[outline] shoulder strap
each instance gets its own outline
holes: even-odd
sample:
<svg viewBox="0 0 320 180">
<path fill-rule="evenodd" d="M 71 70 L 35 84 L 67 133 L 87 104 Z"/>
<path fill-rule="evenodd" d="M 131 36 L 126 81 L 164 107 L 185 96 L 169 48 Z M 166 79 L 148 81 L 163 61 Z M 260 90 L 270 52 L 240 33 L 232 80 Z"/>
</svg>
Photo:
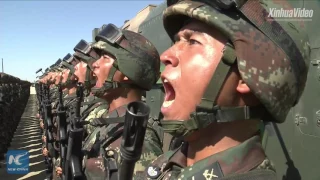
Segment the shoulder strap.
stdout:
<svg viewBox="0 0 320 180">
<path fill-rule="evenodd" d="M 96 108 L 105 104 L 106 104 L 108 103 L 103 103 L 99 104 L 101 103 L 95 103 L 97 104 L 93 104 L 83 111 L 82 114 L 81 120 L 83 121 L 86 117 L 87 119 L 87 117 L 90 113 L 92 111 Z"/>
<path fill-rule="evenodd" d="M 71 94 L 73 95 L 70 95 L 66 97 L 64 97 L 64 100 L 67 100 L 72 99 L 77 97 L 76 94 Z"/>
<path fill-rule="evenodd" d="M 167 133 L 164 132 L 163 135 L 163 144 L 162 142 L 163 148 L 162 146 L 163 153 L 165 153 L 169 151 L 171 146 L 171 142 L 173 138 L 173 136 L 171 134 Z"/>
<path fill-rule="evenodd" d="M 94 118 L 90 123 L 90 125 L 95 126 L 103 126 L 111 124 L 120 123 L 124 123 L 125 119 L 125 116 L 121 117 L 117 117 L 103 118 Z"/>
</svg>

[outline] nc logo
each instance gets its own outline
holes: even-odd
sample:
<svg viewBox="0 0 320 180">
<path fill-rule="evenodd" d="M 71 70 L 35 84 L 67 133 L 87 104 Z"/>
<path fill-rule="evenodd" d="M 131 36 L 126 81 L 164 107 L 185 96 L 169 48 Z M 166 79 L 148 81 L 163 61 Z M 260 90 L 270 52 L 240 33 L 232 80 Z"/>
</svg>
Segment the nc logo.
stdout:
<svg viewBox="0 0 320 180">
<path fill-rule="evenodd" d="M 10 174 L 27 174 L 29 171 L 29 152 L 25 150 L 9 150 L 7 153 L 6 159 L 7 161 L 7 173 Z"/>
<path fill-rule="evenodd" d="M 22 165 L 23 164 L 19 161 L 21 157 L 22 157 L 28 154 L 28 152 L 27 152 L 23 154 L 19 154 L 15 156 L 14 155 L 10 155 L 9 158 L 8 164 L 16 163 L 14 164 L 18 165 Z"/>
</svg>

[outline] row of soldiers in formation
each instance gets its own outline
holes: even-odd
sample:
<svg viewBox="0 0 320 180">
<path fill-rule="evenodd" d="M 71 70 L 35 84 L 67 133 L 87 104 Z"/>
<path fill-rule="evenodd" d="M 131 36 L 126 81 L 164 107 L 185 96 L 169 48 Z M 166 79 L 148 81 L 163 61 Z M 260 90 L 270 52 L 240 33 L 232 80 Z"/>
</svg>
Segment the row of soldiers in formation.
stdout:
<svg viewBox="0 0 320 180">
<path fill-rule="evenodd" d="M 217 178 L 234 179 L 276 179 L 275 168 L 264 152 L 262 141 L 264 134 L 264 122 L 282 123 L 289 111 L 298 101 L 306 82 L 310 49 L 307 36 L 301 24 L 293 22 L 290 27 L 274 20 L 270 23 L 266 22 L 266 13 L 262 13 L 265 7 L 257 1 L 249 0 L 236 4 L 219 1 L 178 1 L 167 1 L 167 7 L 163 14 L 163 25 L 168 35 L 174 43 L 160 56 L 157 49 L 149 39 L 142 34 L 109 24 L 102 26 L 91 44 L 82 39 L 74 48 L 74 55 L 68 54 L 50 67 L 40 78 L 36 86 L 39 103 L 39 112 L 40 126 L 43 130 L 43 152 L 53 179 L 213 179 Z M 158 100 L 156 94 L 164 91 L 164 99 Z M 152 105 L 154 101 L 163 102 L 161 108 Z M 276 6 L 273 1 L 267 1 L 268 7 Z M 298 27 L 299 31 L 291 31 L 292 27 Z M 165 69 L 160 73 L 160 62 Z M 156 84 L 160 78 L 164 84 Z"/>
<path fill-rule="evenodd" d="M 3 159 L 5 154 L 7 151 L 14 133 L 19 123 L 20 117 L 21 117 L 29 97 L 30 87 L 31 83 L 27 81 L 21 80 L 18 78 L 5 73 L 0 73 L 0 159 Z"/>
<path fill-rule="evenodd" d="M 36 85 L 36 89 L 39 105 L 40 126 L 43 130 L 43 154 L 48 164 L 48 169 L 52 171 L 52 178 L 70 179 L 75 178 L 104 179 L 106 170 L 111 168 L 107 174 L 109 178 L 117 178 L 120 173 L 114 170 L 120 157 L 120 146 L 125 122 L 124 118 L 128 119 L 130 115 L 126 115 L 126 111 L 133 113 L 138 120 L 131 119 L 136 125 L 127 130 L 130 136 L 127 142 L 132 143 L 135 148 L 130 152 L 133 156 L 135 166 L 134 172 L 130 172 L 130 166 L 126 167 L 129 172 L 121 172 L 122 175 L 129 175 L 129 180 L 134 173 L 141 172 L 151 161 L 163 153 L 163 144 L 171 143 L 170 135 L 167 136 L 168 142 L 163 142 L 164 133 L 159 124 L 158 118 L 149 118 L 151 109 L 145 103 L 146 90 L 150 90 L 156 83 L 159 78 L 160 70 L 160 64 L 158 52 L 148 40 L 140 34 L 130 31 L 123 31 L 112 24 L 108 24 L 101 27 L 95 43 L 88 43 L 82 39 L 74 48 L 75 53 L 66 55 L 63 60 L 59 59 L 56 63 L 46 70 Z M 109 44 L 109 34 L 116 31 L 123 34 L 123 45 L 115 45 Z M 134 140 L 130 137 L 134 134 L 130 131 L 136 132 Z M 116 56 L 122 57 L 118 59 L 110 58 Z M 144 102 L 139 104 L 137 101 Z M 105 169 L 106 165 L 110 167 Z"/>
</svg>

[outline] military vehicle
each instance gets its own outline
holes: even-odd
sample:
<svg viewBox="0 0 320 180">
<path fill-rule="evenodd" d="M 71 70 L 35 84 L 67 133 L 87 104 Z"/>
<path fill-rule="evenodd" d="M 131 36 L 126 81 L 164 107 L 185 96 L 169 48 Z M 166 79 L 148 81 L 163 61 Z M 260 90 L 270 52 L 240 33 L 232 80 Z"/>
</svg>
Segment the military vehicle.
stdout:
<svg viewBox="0 0 320 180">
<path fill-rule="evenodd" d="M 308 77 L 305 90 L 296 106 L 292 108 L 285 121 L 283 124 L 268 124 L 267 127 L 268 134 L 265 145 L 267 155 L 268 155 L 275 165 L 277 170 L 278 179 L 287 180 L 315 180 L 320 179 L 320 172 L 319 174 L 320 164 L 319 160 L 320 158 L 319 150 L 320 146 L 320 101 L 316 100 L 320 97 L 319 91 L 320 85 L 320 28 L 316 25 L 320 18 L 320 1 L 290 1 L 292 7 L 304 9 L 313 10 L 313 14 L 312 21 L 305 21 L 303 22 L 307 27 L 311 48 L 311 57 L 309 67 Z"/>
</svg>

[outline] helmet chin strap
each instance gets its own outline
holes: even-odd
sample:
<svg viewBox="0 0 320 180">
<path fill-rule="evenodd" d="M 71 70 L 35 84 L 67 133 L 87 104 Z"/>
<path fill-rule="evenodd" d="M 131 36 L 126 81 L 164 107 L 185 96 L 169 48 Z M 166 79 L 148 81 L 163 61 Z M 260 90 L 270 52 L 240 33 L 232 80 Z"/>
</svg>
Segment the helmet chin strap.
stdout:
<svg viewBox="0 0 320 180">
<path fill-rule="evenodd" d="M 200 104 L 196 107 L 196 111 L 192 112 L 190 115 L 190 119 L 186 120 L 162 120 L 161 124 L 165 132 L 169 133 L 175 137 L 182 136 L 188 136 L 193 132 L 206 127 L 213 123 L 219 122 L 230 122 L 238 120 L 255 119 L 260 118 L 264 111 L 264 108 L 260 106 L 258 107 L 251 107 L 247 106 L 237 107 L 222 107 L 218 106 L 215 102 L 218 95 L 233 64 L 236 63 L 236 55 L 234 50 L 230 44 L 226 44 L 223 56 L 215 71 L 201 100 Z"/>
<path fill-rule="evenodd" d="M 93 87 L 96 83 L 96 80 L 92 78 L 91 77 L 91 70 L 87 64 L 85 79 L 84 86 L 87 90 L 90 90 L 92 86 Z"/>
<path fill-rule="evenodd" d="M 65 83 L 61 83 L 61 85 L 65 87 L 66 86 L 72 85 L 77 83 L 77 80 L 71 80 L 71 76 L 73 75 L 74 71 L 74 69 L 71 70 L 70 68 L 70 71 L 68 75 L 67 81 Z"/>
<path fill-rule="evenodd" d="M 133 84 L 124 82 L 117 82 L 113 81 L 114 76 L 116 72 L 118 69 L 118 65 L 116 60 L 115 60 L 112 67 L 111 68 L 106 81 L 104 82 L 102 87 L 99 88 L 93 87 L 92 90 L 91 90 L 94 95 L 98 97 L 102 97 L 104 93 L 106 93 L 111 90 L 113 89 L 122 88 L 137 88 L 137 86 Z"/>
<path fill-rule="evenodd" d="M 62 86 L 67 86 L 72 84 L 76 84 L 77 82 L 77 80 L 71 80 L 71 76 L 73 75 L 75 71 L 74 66 L 71 65 L 66 62 L 63 61 L 62 63 L 66 68 L 70 70 L 68 74 L 67 81 L 65 83 L 61 83 Z"/>
</svg>

